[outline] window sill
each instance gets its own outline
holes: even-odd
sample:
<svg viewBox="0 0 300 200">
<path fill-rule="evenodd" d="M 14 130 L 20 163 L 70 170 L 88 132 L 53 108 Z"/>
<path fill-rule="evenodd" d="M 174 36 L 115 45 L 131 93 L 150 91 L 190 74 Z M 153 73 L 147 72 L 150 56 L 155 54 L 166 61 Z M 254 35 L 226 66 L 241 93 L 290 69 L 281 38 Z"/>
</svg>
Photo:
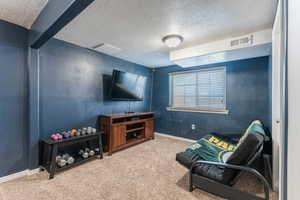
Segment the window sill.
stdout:
<svg viewBox="0 0 300 200">
<path fill-rule="evenodd" d="M 169 111 L 175 111 L 190 112 L 208 113 L 217 114 L 227 114 L 225 115 L 229 114 L 229 110 L 205 110 L 190 108 L 182 108 L 170 107 L 165 108 Z"/>
</svg>

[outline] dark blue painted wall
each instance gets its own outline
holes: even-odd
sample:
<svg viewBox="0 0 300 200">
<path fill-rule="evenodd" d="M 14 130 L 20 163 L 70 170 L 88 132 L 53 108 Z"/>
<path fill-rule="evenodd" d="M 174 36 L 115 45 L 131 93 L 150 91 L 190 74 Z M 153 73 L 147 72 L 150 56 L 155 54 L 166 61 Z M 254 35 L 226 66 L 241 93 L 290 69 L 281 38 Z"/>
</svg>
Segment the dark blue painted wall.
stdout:
<svg viewBox="0 0 300 200">
<path fill-rule="evenodd" d="M 132 63 L 103 54 L 83 48 L 59 40 L 51 39 L 41 50 L 30 50 L 28 47 L 28 39 L 29 31 L 16 25 L 4 21 L 0 21 L 0 114 L 0 157 L 2 161 L 0 163 L 0 177 L 4 176 L 30 168 L 31 169 L 38 168 L 38 143 L 40 139 L 47 137 L 56 131 L 64 129 L 79 128 L 83 126 L 96 126 L 98 115 L 104 114 L 121 113 L 129 110 L 129 105 L 131 111 L 149 111 L 151 98 L 152 78 L 153 74 L 151 70 L 143 66 Z M 143 75 L 148 78 L 144 101 L 130 103 L 125 101 L 119 102 L 115 101 L 113 102 L 108 99 L 108 89 L 110 85 L 112 70 L 117 69 Z M 40 104 L 38 112 L 39 124 L 35 124 L 34 129 L 38 128 L 37 134 L 30 134 L 29 129 L 29 125 L 35 123 L 29 123 L 30 109 L 28 107 L 38 105 L 38 101 Z"/>
<path fill-rule="evenodd" d="M 208 65 L 185 69 L 178 66 L 165 67 L 156 69 L 154 76 L 153 99 L 152 109 L 156 114 L 156 131 L 182 137 L 193 139 L 198 139 L 210 132 L 233 133 L 242 133 L 252 120 L 259 119 L 263 121 L 268 128 L 270 125 L 270 119 L 271 115 L 270 111 L 269 92 L 269 57 L 261 57 L 258 58 Z M 229 111 L 229 115 L 205 113 L 167 111 L 166 108 L 169 103 L 169 78 L 168 73 L 177 71 L 198 69 L 203 68 L 216 67 L 219 66 L 226 66 L 227 72 L 227 108 Z M 191 130 L 191 124 L 196 124 L 196 130 Z"/>
<path fill-rule="evenodd" d="M 6 22 L 0 21 L 0 110 L 0 159 L 0 177 L 29 168 L 34 168 L 38 166 L 38 158 L 37 153 L 29 154 L 30 150 L 38 148 L 38 140 L 46 137 L 58 130 L 63 129 L 78 128 L 84 126 L 96 126 L 98 115 L 103 114 L 121 113 L 129 110 L 129 102 L 112 102 L 107 99 L 108 88 L 113 68 L 148 76 L 147 89 L 144 102 L 131 102 L 131 111 L 150 111 L 152 78 L 154 74 L 154 82 L 152 110 L 156 112 L 157 119 L 156 123 L 157 131 L 183 137 L 196 139 L 211 131 L 228 132 L 240 132 L 245 129 L 251 120 L 260 119 L 269 126 L 270 115 L 270 102 L 268 98 L 270 82 L 270 74 L 268 57 L 245 60 L 214 65 L 202 66 L 203 67 L 227 66 L 227 101 L 230 114 L 226 115 L 166 111 L 169 99 L 168 93 L 169 89 L 168 72 L 183 70 L 177 66 L 160 68 L 153 74 L 151 70 L 145 67 L 54 39 L 50 40 L 43 48 L 38 51 L 28 51 L 28 30 Z M 37 95 L 35 100 L 40 101 L 39 110 L 39 134 L 29 135 L 29 102 L 28 93 Z M 190 129 L 192 123 L 196 123 L 196 132 Z M 41 63 L 37 66 L 31 64 L 39 60 L 35 56 L 39 57 Z M 27 62 L 27 57 L 36 60 L 33 62 Z"/>
<path fill-rule="evenodd" d="M 114 68 L 129 72 L 140 74 L 148 77 L 144 101 L 130 103 L 131 111 L 149 111 L 150 107 L 150 99 L 152 79 L 152 71 L 148 68 L 103 54 L 76 46 L 59 40 L 52 39 L 43 46 L 40 51 L 40 125 L 41 137 L 46 137 L 60 129 L 79 128 L 85 126 L 96 126 L 97 119 L 98 115 L 104 114 L 121 113 L 129 110 L 129 103 L 125 101 L 121 102 L 114 102 L 107 100 L 107 89 L 110 84 L 110 77 Z"/>
<path fill-rule="evenodd" d="M 28 92 L 27 71 L 27 44 L 28 32 L 27 30 L 16 25 L 5 22 L 0 20 L 0 114 L 0 160 L 1 158 L 0 167 L 0 177 L 16 172 L 27 169 L 28 161 L 28 122 L 27 118 L 28 112 L 28 98 L 27 90 Z"/>
</svg>

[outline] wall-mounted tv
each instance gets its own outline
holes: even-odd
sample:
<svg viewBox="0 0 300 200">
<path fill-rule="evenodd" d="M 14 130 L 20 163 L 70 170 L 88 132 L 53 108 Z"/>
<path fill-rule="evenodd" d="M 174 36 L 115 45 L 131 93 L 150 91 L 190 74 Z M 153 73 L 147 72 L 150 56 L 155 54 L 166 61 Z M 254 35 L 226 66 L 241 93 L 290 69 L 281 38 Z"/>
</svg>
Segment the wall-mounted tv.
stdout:
<svg viewBox="0 0 300 200">
<path fill-rule="evenodd" d="M 145 87 L 147 78 L 144 76 L 139 75 L 131 73 L 121 71 L 117 70 L 113 70 L 112 81 L 111 91 L 110 95 L 112 100 L 136 101 L 142 101 L 144 97 Z"/>
</svg>

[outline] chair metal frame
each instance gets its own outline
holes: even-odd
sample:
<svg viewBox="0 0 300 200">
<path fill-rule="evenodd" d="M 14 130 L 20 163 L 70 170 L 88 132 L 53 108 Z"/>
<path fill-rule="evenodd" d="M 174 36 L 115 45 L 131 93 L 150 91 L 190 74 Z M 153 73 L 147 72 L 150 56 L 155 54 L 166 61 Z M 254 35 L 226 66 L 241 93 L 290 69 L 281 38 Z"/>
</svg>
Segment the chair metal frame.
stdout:
<svg viewBox="0 0 300 200">
<path fill-rule="evenodd" d="M 232 200 L 269 200 L 269 193 L 270 186 L 266 179 L 255 169 L 250 167 L 250 166 L 256 159 L 260 157 L 263 149 L 263 143 L 256 152 L 254 152 L 245 166 L 230 164 L 218 162 L 213 162 L 201 160 L 194 162 L 190 168 L 189 173 L 189 191 L 192 192 L 194 188 L 194 186 L 198 188 L 221 197 L 226 198 Z M 216 166 L 222 168 L 233 169 L 238 171 L 238 173 L 235 177 L 230 183 L 229 185 L 224 184 L 208 178 L 199 175 L 194 173 L 194 169 L 201 165 L 209 165 Z M 264 198 L 245 192 L 244 192 L 232 187 L 236 182 L 242 173 L 246 173 L 245 172 L 253 175 L 260 180 L 264 188 L 264 194 L 265 192 Z"/>
</svg>

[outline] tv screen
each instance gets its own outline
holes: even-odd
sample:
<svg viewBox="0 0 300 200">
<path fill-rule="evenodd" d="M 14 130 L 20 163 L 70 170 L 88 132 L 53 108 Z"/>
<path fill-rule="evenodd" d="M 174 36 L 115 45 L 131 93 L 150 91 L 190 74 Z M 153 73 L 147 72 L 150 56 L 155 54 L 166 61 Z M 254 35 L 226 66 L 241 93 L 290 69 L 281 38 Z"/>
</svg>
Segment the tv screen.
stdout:
<svg viewBox="0 0 300 200">
<path fill-rule="evenodd" d="M 117 70 L 113 70 L 112 80 L 111 95 L 112 100 L 123 100 L 142 101 L 144 96 L 145 87 L 146 81 L 147 78 L 143 76 L 131 73 L 121 71 Z"/>
</svg>

